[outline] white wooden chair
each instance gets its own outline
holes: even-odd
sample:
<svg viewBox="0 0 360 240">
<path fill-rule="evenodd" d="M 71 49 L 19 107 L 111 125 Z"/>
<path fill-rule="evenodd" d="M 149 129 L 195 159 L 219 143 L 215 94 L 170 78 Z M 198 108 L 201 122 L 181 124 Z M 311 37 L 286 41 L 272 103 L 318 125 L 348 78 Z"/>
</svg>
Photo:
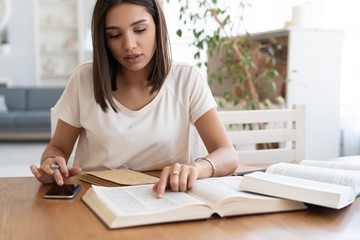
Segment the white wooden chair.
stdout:
<svg viewBox="0 0 360 240">
<path fill-rule="evenodd" d="M 249 110 L 227 111 L 219 111 L 219 115 L 221 119 L 228 131 L 229 136 L 238 154 L 239 164 L 245 165 L 262 164 L 266 164 L 280 162 L 286 162 L 299 161 L 305 158 L 305 105 L 294 105 L 292 109 Z M 192 159 L 206 155 L 207 151 L 195 128 L 193 128 L 190 138 L 190 144 L 193 146 L 191 150 Z M 268 149 L 256 149 L 256 145 L 262 143 L 277 143 L 278 148 Z M 51 125 L 53 134 L 58 120 L 51 108 Z M 259 123 L 265 124 L 266 128 L 260 129 L 257 127 Z M 73 162 L 73 154 L 68 161 L 70 166 Z M 253 124 L 254 128 L 248 129 L 249 124 Z"/>
<path fill-rule="evenodd" d="M 238 153 L 239 160 L 239 164 L 247 165 L 258 164 L 266 164 L 284 161 L 285 162 L 298 161 L 305 159 L 305 105 L 294 105 L 292 109 L 246 110 L 224 111 L 219 111 L 220 117 L 228 131 L 229 136 L 234 146 Z M 206 150 L 199 136 L 197 135 L 198 140 L 193 141 L 198 151 L 193 151 L 194 154 L 199 156 L 207 154 Z M 267 149 L 257 149 L 255 146 L 262 143 L 276 143 L 277 148 Z M 266 126 L 264 129 L 258 128 L 259 124 L 263 124 Z M 249 128 L 251 123 L 254 128 Z"/>
</svg>

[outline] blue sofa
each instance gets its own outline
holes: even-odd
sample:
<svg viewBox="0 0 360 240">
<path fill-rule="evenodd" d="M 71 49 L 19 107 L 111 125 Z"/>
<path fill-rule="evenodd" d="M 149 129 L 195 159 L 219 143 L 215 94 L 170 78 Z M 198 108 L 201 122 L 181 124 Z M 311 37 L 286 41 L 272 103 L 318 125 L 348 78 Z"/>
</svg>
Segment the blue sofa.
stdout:
<svg viewBox="0 0 360 240">
<path fill-rule="evenodd" d="M 51 136 L 51 128 L 50 109 L 54 106 L 65 88 L 61 87 L 0 87 L 0 96 L 5 102 L 5 111 L 4 109 L 4 105 L 0 114 L 0 141 L 25 140 L 49 140 Z"/>
</svg>

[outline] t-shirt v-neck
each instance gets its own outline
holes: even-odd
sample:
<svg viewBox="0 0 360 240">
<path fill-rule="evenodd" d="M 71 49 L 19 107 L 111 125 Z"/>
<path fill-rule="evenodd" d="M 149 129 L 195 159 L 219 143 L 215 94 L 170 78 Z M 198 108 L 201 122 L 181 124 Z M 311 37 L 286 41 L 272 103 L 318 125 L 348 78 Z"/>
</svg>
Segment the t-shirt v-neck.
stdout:
<svg viewBox="0 0 360 240">
<path fill-rule="evenodd" d="M 139 115 L 151 110 L 159 101 L 164 93 L 166 87 L 166 83 L 167 81 L 165 80 L 159 91 L 155 97 L 148 103 L 140 109 L 138 110 L 132 110 L 125 106 L 121 103 L 113 96 L 113 100 L 116 106 L 119 110 L 128 115 L 130 115 L 134 116 Z"/>
</svg>

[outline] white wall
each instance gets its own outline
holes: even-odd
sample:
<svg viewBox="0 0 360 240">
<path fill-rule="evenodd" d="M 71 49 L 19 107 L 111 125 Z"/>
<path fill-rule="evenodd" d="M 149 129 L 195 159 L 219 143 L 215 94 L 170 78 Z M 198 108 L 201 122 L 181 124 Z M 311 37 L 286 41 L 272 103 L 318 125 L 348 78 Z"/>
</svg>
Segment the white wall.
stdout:
<svg viewBox="0 0 360 240">
<path fill-rule="evenodd" d="M 9 21 L 8 31 L 11 47 L 11 52 L 7 55 L 0 55 L 0 79 L 7 79 L 14 85 L 35 85 L 35 63 L 34 59 L 35 55 L 35 51 L 34 47 L 35 41 L 34 16 L 34 8 L 33 1 L 16 0 L 12 0 L 12 10 Z"/>
</svg>

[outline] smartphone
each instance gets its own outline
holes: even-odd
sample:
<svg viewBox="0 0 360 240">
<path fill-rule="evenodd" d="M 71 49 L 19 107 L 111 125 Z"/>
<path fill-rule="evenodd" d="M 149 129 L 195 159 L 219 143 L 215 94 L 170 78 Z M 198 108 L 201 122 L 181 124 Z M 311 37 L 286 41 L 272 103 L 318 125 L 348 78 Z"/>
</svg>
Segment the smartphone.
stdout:
<svg viewBox="0 0 360 240">
<path fill-rule="evenodd" d="M 47 192 L 45 193 L 44 198 L 55 199 L 70 199 L 74 198 L 81 188 L 79 184 L 65 184 L 61 186 L 55 185 Z"/>
</svg>

